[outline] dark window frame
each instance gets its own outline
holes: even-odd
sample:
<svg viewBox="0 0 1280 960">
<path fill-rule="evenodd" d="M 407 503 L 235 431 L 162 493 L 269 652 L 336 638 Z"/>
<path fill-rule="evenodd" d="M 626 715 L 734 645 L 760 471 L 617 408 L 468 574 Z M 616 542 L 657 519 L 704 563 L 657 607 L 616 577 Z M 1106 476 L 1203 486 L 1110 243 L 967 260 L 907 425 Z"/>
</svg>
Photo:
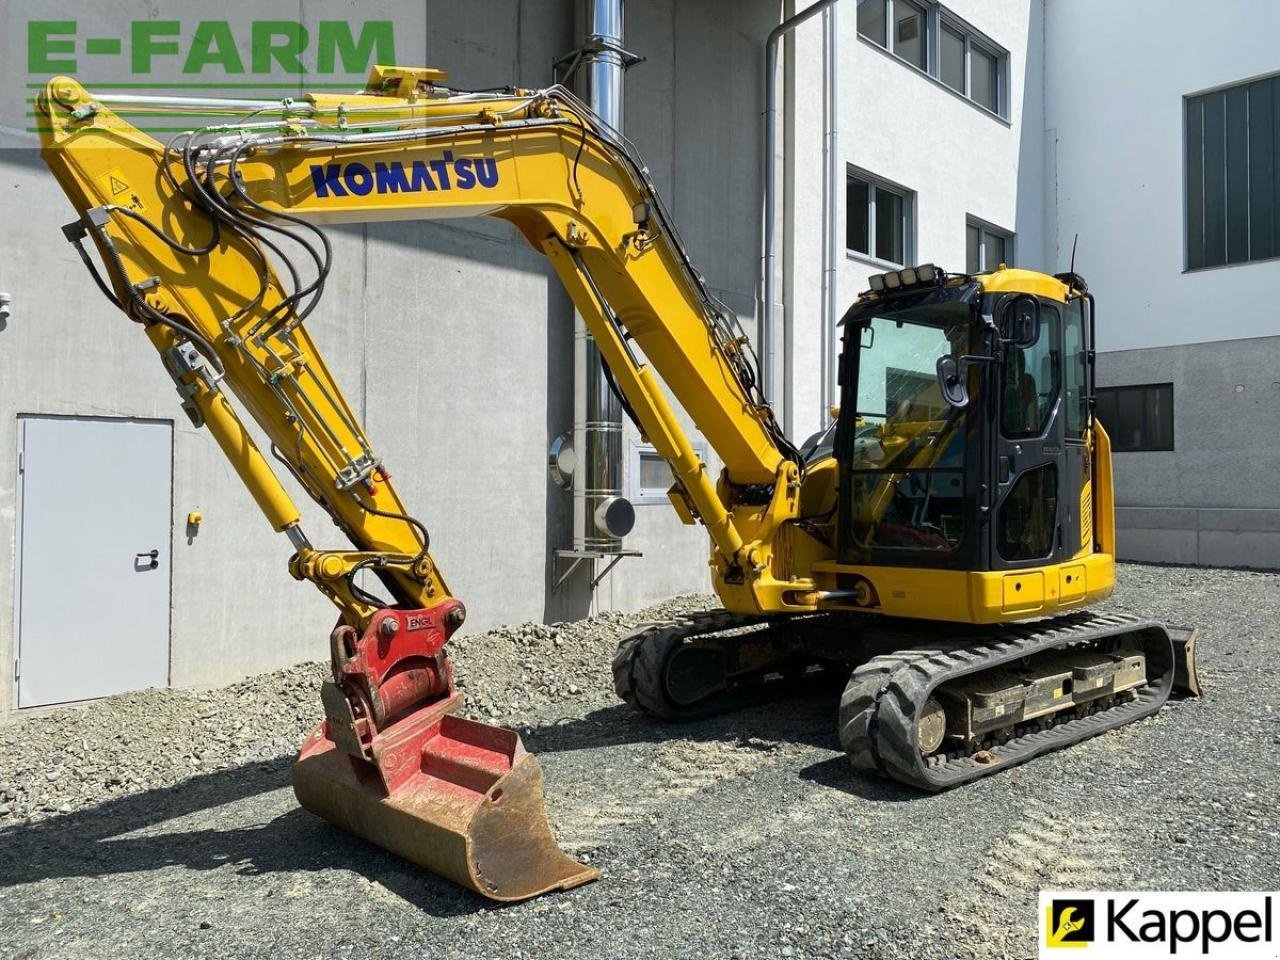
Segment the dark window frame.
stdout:
<svg viewBox="0 0 1280 960">
<path fill-rule="evenodd" d="M 1002 560 L 1013 562 L 1044 560 L 1054 555 L 1058 500 L 1060 496 L 1058 462 L 1049 461 L 1023 471 L 1017 478 L 1001 505 L 997 521 L 997 550 Z"/>
<path fill-rule="evenodd" d="M 1097 386 L 1095 390 L 1094 416 L 1108 434 L 1113 452 L 1173 452 L 1176 447 L 1176 425 L 1174 384 L 1170 381 L 1157 383 Z M 1142 420 L 1142 433 L 1144 437 L 1151 435 L 1153 439 L 1130 444 L 1122 434 L 1120 421 L 1123 416 L 1118 405 L 1123 396 L 1141 395 L 1143 407 L 1139 415 Z M 1167 391 L 1168 401 L 1168 423 L 1165 437 L 1157 424 L 1149 418 L 1153 415 L 1149 400 L 1153 391 Z M 1107 417 L 1113 404 L 1115 416 Z"/>
<path fill-rule="evenodd" d="M 846 254 L 850 257 L 880 265 L 901 267 L 914 262 L 915 252 L 916 214 L 917 194 L 913 190 L 852 165 L 846 166 Z M 889 194 L 901 202 L 899 229 L 901 244 L 901 260 L 879 256 L 877 197 L 879 193 Z M 854 220 L 847 212 L 854 202 L 852 195 L 856 184 L 866 188 L 866 251 L 854 245 Z"/>
<path fill-rule="evenodd" d="M 1090 389 L 1090 373 L 1088 316 L 1085 310 L 1086 302 L 1083 296 L 1069 299 L 1062 313 L 1063 385 L 1064 436 L 1068 442 L 1084 440 L 1089 434 L 1092 424 L 1092 399 Z M 1072 351 L 1070 332 L 1075 328 L 1079 342 Z"/>
<path fill-rule="evenodd" d="M 1280 73 L 1274 73 L 1183 96 L 1183 188 L 1184 272 L 1261 262 L 1280 258 Z"/>
<path fill-rule="evenodd" d="M 862 31 L 860 22 L 856 27 L 860 38 L 929 78 L 982 111 L 1007 123 L 1010 116 L 1010 52 L 970 25 L 948 8 L 935 0 L 861 0 L 858 5 L 860 14 L 864 2 L 875 3 L 881 14 L 876 23 L 884 30 L 880 37 Z M 897 53 L 894 31 L 897 20 L 894 4 L 899 2 L 907 2 L 923 11 L 924 53 L 924 67 Z M 990 57 L 995 61 L 995 109 L 972 96 L 972 75 L 975 51 Z M 958 87 L 943 79 L 941 45 L 943 30 L 963 39 L 962 85 Z"/>
<path fill-rule="evenodd" d="M 1016 246 L 1016 233 L 969 214 L 966 218 L 966 272 L 972 274 L 988 273 L 996 271 L 1002 261 L 1008 267 L 1015 266 Z M 968 231 L 972 229 L 977 229 L 978 235 L 979 268 L 975 270 L 970 269 L 968 261 Z M 1001 241 L 1004 246 L 1004 257 L 994 264 L 989 262 L 987 254 L 988 238 Z"/>
</svg>

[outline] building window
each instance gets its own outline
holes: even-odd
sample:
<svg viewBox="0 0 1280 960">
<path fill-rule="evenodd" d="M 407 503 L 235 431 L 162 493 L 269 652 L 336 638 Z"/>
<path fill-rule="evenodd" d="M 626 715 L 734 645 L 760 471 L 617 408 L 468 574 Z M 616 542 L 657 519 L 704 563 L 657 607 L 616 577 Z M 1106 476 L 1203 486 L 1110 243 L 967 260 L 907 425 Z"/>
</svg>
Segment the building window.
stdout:
<svg viewBox="0 0 1280 960">
<path fill-rule="evenodd" d="M 966 44 L 965 35 L 948 24 L 944 24 L 939 35 L 940 41 L 940 65 L 939 78 L 949 87 L 959 93 L 964 94 L 966 90 L 965 80 Z"/>
<path fill-rule="evenodd" d="M 910 0 L 896 0 L 893 4 L 894 28 L 894 51 L 898 56 L 922 70 L 928 70 L 928 23 L 926 10 Z"/>
<path fill-rule="evenodd" d="M 847 247 L 850 252 L 872 257 L 883 262 L 900 265 L 909 262 L 913 255 L 914 192 L 851 168 L 847 179 Z"/>
<path fill-rule="evenodd" d="M 859 33 L 880 46 L 887 48 L 887 0 L 858 0 L 857 11 L 857 23 Z"/>
<path fill-rule="evenodd" d="M 969 73 L 970 83 L 969 96 L 977 103 L 994 113 L 1000 113 L 1000 82 L 999 59 L 997 55 L 978 46 L 971 45 L 969 56 L 970 69 Z"/>
<path fill-rule="evenodd" d="M 675 478 L 668 463 L 651 445 L 632 442 L 630 452 L 629 498 L 633 504 L 669 504 L 668 492 L 675 482 Z M 706 443 L 699 440 L 692 443 L 698 457 L 705 463 L 708 457 Z"/>
<path fill-rule="evenodd" d="M 1241 263 L 1280 256 L 1280 128 L 1280 75 L 1186 98 L 1186 264 L 1188 269 Z"/>
<path fill-rule="evenodd" d="M 1172 451 L 1174 446 L 1173 403 L 1173 384 L 1160 384 L 1097 388 L 1095 415 L 1111 439 L 1113 450 L 1117 452 L 1150 451 Z"/>
<path fill-rule="evenodd" d="M 1004 118 L 1008 118 L 1008 52 L 966 24 L 940 4 L 926 0 L 858 0 L 857 13 L 858 31 L 861 36 L 936 79 L 952 90 L 983 108 Z"/>
<path fill-rule="evenodd" d="M 988 273 L 998 269 L 1001 264 L 1008 266 L 1013 264 L 1014 234 L 970 217 L 966 224 L 966 272 L 970 274 Z"/>
</svg>

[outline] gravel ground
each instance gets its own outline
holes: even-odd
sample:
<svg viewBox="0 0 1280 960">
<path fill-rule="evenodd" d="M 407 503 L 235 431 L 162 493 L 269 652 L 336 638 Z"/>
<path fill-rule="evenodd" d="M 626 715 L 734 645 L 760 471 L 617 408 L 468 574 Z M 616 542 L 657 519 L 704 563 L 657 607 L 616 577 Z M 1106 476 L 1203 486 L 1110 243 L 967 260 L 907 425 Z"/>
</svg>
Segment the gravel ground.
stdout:
<svg viewBox="0 0 1280 960">
<path fill-rule="evenodd" d="M 545 764 L 550 817 L 565 848 L 602 868 L 605 879 L 572 892 L 500 908 L 341 833 L 297 808 L 287 782 L 292 752 L 319 715 L 320 665 L 304 665 L 214 691 L 146 691 L 0 725 L 0 956 L 22 957 L 542 957 L 809 957 L 1016 958 L 1034 955 L 1036 892 L 1045 887 L 1164 889 L 1275 889 L 1280 883 L 1280 684 L 1273 651 L 1280 649 L 1280 574 L 1125 565 L 1111 607 L 1201 627 L 1200 661 L 1209 696 L 1172 704 L 1156 717 L 959 790 L 928 797 L 854 774 L 834 743 L 834 697 L 794 700 L 691 725 L 668 726 L 637 716 L 611 696 L 608 660 L 619 637 L 645 618 L 713 606 L 711 597 L 679 598 L 635 615 L 607 614 L 571 624 L 515 626 L 455 641 L 455 659 L 472 715 L 518 726 Z"/>
</svg>

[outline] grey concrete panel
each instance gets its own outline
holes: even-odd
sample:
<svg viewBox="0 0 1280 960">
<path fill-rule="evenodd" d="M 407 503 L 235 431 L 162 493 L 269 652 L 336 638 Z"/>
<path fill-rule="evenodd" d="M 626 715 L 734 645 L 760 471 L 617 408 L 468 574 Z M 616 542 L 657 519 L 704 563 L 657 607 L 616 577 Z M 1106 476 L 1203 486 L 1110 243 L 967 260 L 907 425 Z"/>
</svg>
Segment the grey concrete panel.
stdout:
<svg viewBox="0 0 1280 960">
<path fill-rule="evenodd" d="M 1280 569 L 1280 532 L 1237 532 L 1206 530 L 1199 533 L 1199 550 L 1198 561 L 1201 565 L 1231 567 L 1249 567 L 1267 569 Z"/>
<path fill-rule="evenodd" d="M 688 244 L 696 264 L 713 286 L 752 295 L 756 287 L 761 248 L 759 211 L 762 188 L 760 161 L 764 39 L 777 21 L 779 5 L 764 0 L 673 3 L 674 93 L 670 100 L 673 131 L 674 177 L 669 197 L 680 232 Z"/>
<path fill-rule="evenodd" d="M 1146 562 L 1159 562 L 1193 564 L 1198 562 L 1197 535 L 1195 531 L 1177 530 L 1121 529 L 1117 535 L 1117 550 L 1119 559 Z"/>
<path fill-rule="evenodd" d="M 1098 382 L 1101 387 L 1172 382 L 1174 390 L 1174 452 L 1120 452 L 1115 454 L 1116 496 L 1120 506 L 1280 509 L 1280 449 L 1268 441 L 1280 419 L 1280 336 L 1104 353 L 1098 357 Z M 1099 324 L 1105 323 L 1105 306 L 1100 308 Z"/>
<path fill-rule="evenodd" d="M 1270 533 L 1280 533 L 1280 510 L 1244 509 L 1204 509 L 1196 512 L 1199 529 L 1207 531 L 1232 531 Z"/>
<path fill-rule="evenodd" d="M 1197 511 L 1192 508 L 1160 508 L 1116 507 L 1116 525 L 1121 529 L 1174 530 L 1197 530 Z"/>
</svg>

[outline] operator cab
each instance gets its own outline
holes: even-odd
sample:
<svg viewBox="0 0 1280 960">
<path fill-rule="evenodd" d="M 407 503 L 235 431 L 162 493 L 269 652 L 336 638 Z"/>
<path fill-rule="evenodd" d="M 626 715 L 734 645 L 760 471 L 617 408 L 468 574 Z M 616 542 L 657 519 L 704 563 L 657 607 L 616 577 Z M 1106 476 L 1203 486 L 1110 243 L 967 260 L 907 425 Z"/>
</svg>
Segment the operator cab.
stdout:
<svg viewBox="0 0 1280 960">
<path fill-rule="evenodd" d="M 1090 446 L 1092 303 L 1083 281 L 1071 274 L 1056 278 L 1030 271 L 1006 269 L 979 276 L 956 275 L 925 265 L 871 277 L 871 286 L 845 314 L 840 368 L 841 400 L 833 443 L 841 475 L 837 545 L 841 563 L 975 570 L 1001 570 L 1058 563 L 1093 552 Z"/>
</svg>

